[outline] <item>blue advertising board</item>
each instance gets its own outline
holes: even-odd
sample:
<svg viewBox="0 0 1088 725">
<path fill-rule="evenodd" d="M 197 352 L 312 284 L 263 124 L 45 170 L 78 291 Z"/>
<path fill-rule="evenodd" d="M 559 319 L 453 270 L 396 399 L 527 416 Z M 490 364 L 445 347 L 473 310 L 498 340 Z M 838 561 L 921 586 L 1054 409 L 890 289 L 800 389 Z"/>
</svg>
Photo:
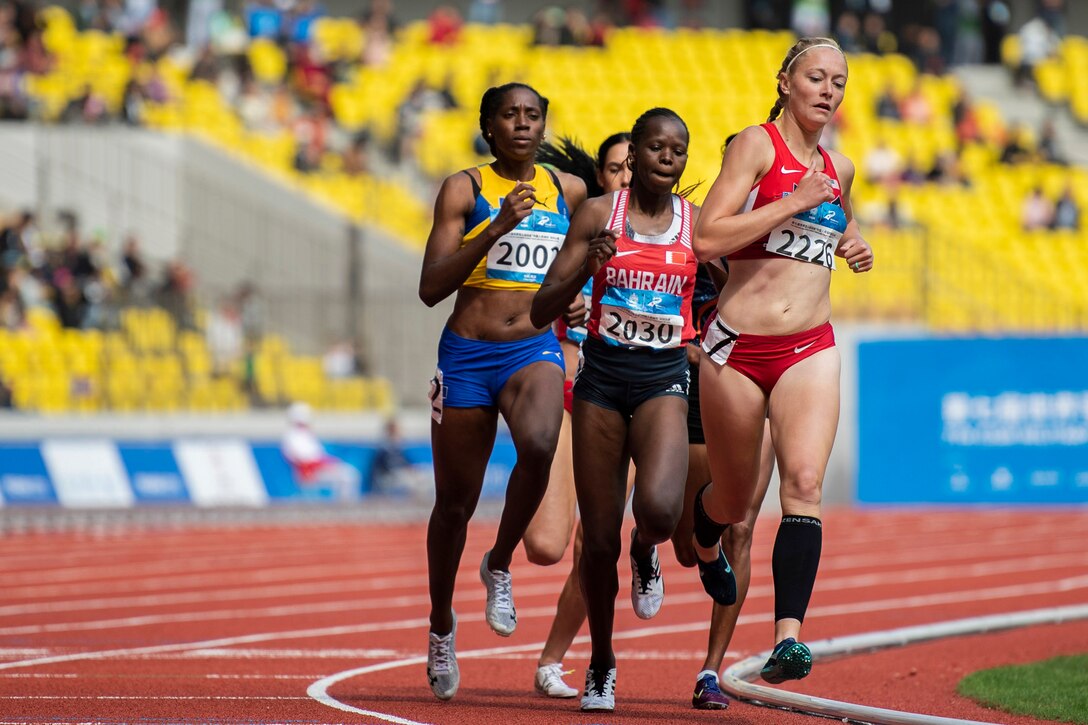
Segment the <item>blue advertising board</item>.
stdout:
<svg viewBox="0 0 1088 725">
<path fill-rule="evenodd" d="M 336 496 L 331 487 L 300 482 L 281 452 L 279 441 L 220 440 L 210 436 L 173 440 L 132 441 L 95 438 L 68 437 L 21 442 L 0 442 L 0 506 L 35 505 L 75 507 L 124 507 L 154 505 L 265 505 L 271 503 L 330 500 Z M 379 491 L 374 478 L 381 443 L 362 441 L 328 441 L 326 451 L 358 471 L 360 493 L 421 497 L 433 496 L 433 458 L 429 442 L 405 441 L 401 446 L 405 476 L 387 477 Z M 510 436 L 498 435 L 486 470 L 481 493 L 482 498 L 502 498 L 505 494 L 506 484 L 517 458 Z"/>
<path fill-rule="evenodd" d="M 971 338 L 863 342 L 858 345 L 858 500 L 863 503 L 1055 504 L 1088 503 L 1088 338 L 1040 338 L 1008 339 Z"/>
</svg>

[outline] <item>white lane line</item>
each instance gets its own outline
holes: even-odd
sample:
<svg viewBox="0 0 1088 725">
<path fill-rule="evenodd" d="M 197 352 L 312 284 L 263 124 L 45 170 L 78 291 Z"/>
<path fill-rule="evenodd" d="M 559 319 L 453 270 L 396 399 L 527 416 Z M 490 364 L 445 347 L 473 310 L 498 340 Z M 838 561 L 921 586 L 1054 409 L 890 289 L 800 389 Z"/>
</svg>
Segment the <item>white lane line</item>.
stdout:
<svg viewBox="0 0 1088 725">
<path fill-rule="evenodd" d="M 201 621 L 288 617 L 321 613 L 395 609 L 424 604 L 428 601 L 426 595 L 405 595 L 378 599 L 370 598 L 295 604 L 241 609 L 224 609 L 58 623 L 19 625 L 0 627 L 0 636 L 126 628 Z M 950 580 L 961 583 L 965 578 L 995 576 L 1003 573 L 1060 569 L 1067 570 L 1084 562 L 1083 552 L 1073 556 L 1030 557 L 1014 561 L 980 563 L 964 567 L 946 566 L 890 572 L 822 578 L 819 586 L 822 593 L 887 584 Z M 692 590 L 670 597 L 671 604 L 703 604 L 706 595 L 692 584 Z M 521 597 L 540 596 L 554 597 L 554 585 L 537 583 L 519 587 Z M 455 601 L 476 601 L 478 593 L 464 589 L 455 595 Z M 768 585 L 752 586 L 748 597 L 754 598 L 772 592 Z"/>
<path fill-rule="evenodd" d="M 956 719 L 873 707 L 801 694 L 754 684 L 754 680 L 770 654 L 769 650 L 730 666 L 722 675 L 722 687 L 731 694 L 759 704 L 841 719 L 854 719 L 877 725 L 998 725 L 982 721 Z M 991 632 L 1036 625 L 1088 619 L 1088 604 L 971 618 L 823 640 L 810 644 L 814 660 L 831 656 L 871 651 L 966 634 Z"/>
<path fill-rule="evenodd" d="M 22 679 L 41 680 L 64 679 L 85 679 L 89 680 L 102 679 L 116 680 L 121 679 L 130 680 L 148 679 L 139 675 L 121 675 L 116 673 L 98 674 L 58 673 L 0 673 L 0 679 Z M 319 674 L 301 675 L 279 674 L 223 674 L 208 673 L 204 674 L 188 675 L 174 674 L 170 675 L 170 679 L 203 679 L 226 680 L 304 680 L 311 681 L 323 676 Z M 159 675 L 150 675 L 150 679 L 164 679 Z"/>
<path fill-rule="evenodd" d="M 193 603 L 239 601 L 267 598 L 283 599 L 292 596 L 361 592 L 369 588 L 362 580 L 353 579 L 345 581 L 311 582 L 297 584 L 232 588 L 209 591 L 193 591 L 139 595 L 129 595 L 89 599 L 85 597 L 58 601 L 42 601 L 0 606 L 0 617 L 27 615 L 39 616 L 45 613 L 170 606 Z M 1043 555 L 964 565 L 945 565 L 922 567 L 896 572 L 878 572 L 823 578 L 820 589 L 860 588 L 889 583 L 909 583 L 950 579 L 959 581 L 966 577 L 982 577 L 1014 572 L 1041 571 L 1052 569 L 1067 569 L 1085 565 L 1083 549 L 1073 553 Z M 358 610 L 395 608 L 429 602 L 427 595 L 404 595 L 380 599 L 368 598 L 358 603 Z M 551 582 L 518 587 L 521 596 L 541 595 L 554 596 L 555 588 Z"/>
<path fill-rule="evenodd" d="M 805 618 L 836 616 L 861 612 L 886 611 L 963 602 L 975 602 L 987 599 L 1007 598 L 1010 591 L 1027 594 L 1039 594 L 1088 587 L 1088 576 L 1050 582 L 1048 588 L 1033 587 L 1005 587 L 975 592 L 968 591 L 856 603 L 848 605 L 836 605 L 811 608 Z M 392 715 L 359 709 L 328 695 L 328 688 L 343 680 L 376 672 L 426 663 L 426 656 L 415 656 L 338 672 L 316 681 L 307 689 L 307 693 L 317 701 L 331 708 L 364 715 L 388 722 L 418 725 Z M 694 622 L 617 631 L 613 635 L 613 641 L 700 631 L 705 631 L 708 621 L 704 618 Z M 544 641 L 527 645 L 471 650 L 458 653 L 458 658 L 477 658 L 507 655 L 520 652 L 538 652 Z M 737 627 L 758 621 L 766 622 L 766 614 L 740 615 Z M 589 641 L 589 636 L 579 636 L 571 644 L 583 644 Z M 462 622 L 468 615 L 459 618 Z"/>
<path fill-rule="evenodd" d="M 300 696 L 188 696 L 151 695 L 137 696 L 101 695 L 60 695 L 0 695 L 0 700 L 81 700 L 130 701 L 134 700 L 143 701 L 246 701 L 250 700 L 269 701 L 289 701 L 308 700 L 308 697 Z"/>
</svg>

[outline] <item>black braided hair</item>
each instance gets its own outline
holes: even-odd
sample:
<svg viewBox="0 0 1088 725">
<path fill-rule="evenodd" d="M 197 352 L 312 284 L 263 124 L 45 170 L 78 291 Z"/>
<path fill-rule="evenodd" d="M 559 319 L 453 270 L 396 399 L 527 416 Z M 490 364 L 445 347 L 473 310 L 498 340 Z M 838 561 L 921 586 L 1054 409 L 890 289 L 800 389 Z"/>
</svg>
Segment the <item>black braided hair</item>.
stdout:
<svg viewBox="0 0 1088 725">
<path fill-rule="evenodd" d="M 648 122 L 654 118 L 667 118 L 679 122 L 684 128 L 686 133 L 690 136 L 687 124 L 683 120 L 676 112 L 670 109 L 661 107 L 655 107 L 646 111 L 636 120 L 631 132 L 631 142 L 636 145 L 640 142 L 645 133 Z"/>
<path fill-rule="evenodd" d="M 538 162 L 581 178 L 587 186 L 587 199 L 605 194 L 599 183 L 597 172 L 602 171 L 608 150 L 618 143 L 630 142 L 630 133 L 620 132 L 607 137 L 599 147 L 596 159 L 592 158 L 579 144 L 569 137 L 560 137 L 558 145 L 547 142 L 541 143 L 536 156 Z"/>
<path fill-rule="evenodd" d="M 529 85 L 518 82 L 512 82 L 499 86 L 488 88 L 483 95 L 481 100 L 479 121 L 481 133 L 493 155 L 495 154 L 494 140 L 487 128 L 487 123 L 498 113 L 502 100 L 508 92 L 517 89 L 525 89 L 536 95 L 540 103 L 542 116 L 546 121 L 549 100 Z"/>
</svg>

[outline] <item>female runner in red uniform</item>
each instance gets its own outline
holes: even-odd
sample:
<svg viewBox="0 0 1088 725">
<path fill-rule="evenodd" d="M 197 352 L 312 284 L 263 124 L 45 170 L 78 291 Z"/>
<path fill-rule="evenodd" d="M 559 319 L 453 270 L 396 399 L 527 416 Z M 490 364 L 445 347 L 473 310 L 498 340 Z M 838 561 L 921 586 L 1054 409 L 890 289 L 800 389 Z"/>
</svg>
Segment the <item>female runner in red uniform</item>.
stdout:
<svg viewBox="0 0 1088 725">
<path fill-rule="evenodd" d="M 778 74 L 778 98 L 765 125 L 745 128 L 727 149 L 719 176 L 708 194 L 696 229 L 694 249 L 702 261 L 727 256 L 731 272 L 702 345 L 706 357 L 700 365 L 703 422 L 707 440 L 712 481 L 695 500 L 694 536 L 704 588 L 723 606 L 736 598 L 735 580 L 718 542 L 728 524 L 743 521 L 756 488 L 765 417 L 769 415 L 780 471 L 782 516 L 772 557 L 775 592 L 775 646 L 761 676 L 771 684 L 807 676 L 811 668 L 811 652 L 798 638 L 815 580 L 822 545 L 821 486 L 838 424 L 840 359 L 830 322 L 830 280 L 838 255 L 854 273 L 872 269 L 873 251 L 861 237 L 849 203 L 854 166 L 846 157 L 819 146 L 820 135 L 843 100 L 848 74 L 846 58 L 833 39 L 803 38 L 789 50 Z"/>
</svg>

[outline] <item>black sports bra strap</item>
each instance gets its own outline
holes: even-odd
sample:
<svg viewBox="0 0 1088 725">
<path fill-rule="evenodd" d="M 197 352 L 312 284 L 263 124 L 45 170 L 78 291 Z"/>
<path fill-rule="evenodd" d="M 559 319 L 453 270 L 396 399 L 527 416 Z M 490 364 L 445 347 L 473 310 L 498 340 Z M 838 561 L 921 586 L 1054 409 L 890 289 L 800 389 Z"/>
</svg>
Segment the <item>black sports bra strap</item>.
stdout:
<svg viewBox="0 0 1088 725">
<path fill-rule="evenodd" d="M 481 188 L 480 184 L 471 173 L 467 170 L 461 170 L 470 180 L 472 186 L 473 192 L 473 198 L 474 200 L 478 198 L 481 192 Z"/>
</svg>

